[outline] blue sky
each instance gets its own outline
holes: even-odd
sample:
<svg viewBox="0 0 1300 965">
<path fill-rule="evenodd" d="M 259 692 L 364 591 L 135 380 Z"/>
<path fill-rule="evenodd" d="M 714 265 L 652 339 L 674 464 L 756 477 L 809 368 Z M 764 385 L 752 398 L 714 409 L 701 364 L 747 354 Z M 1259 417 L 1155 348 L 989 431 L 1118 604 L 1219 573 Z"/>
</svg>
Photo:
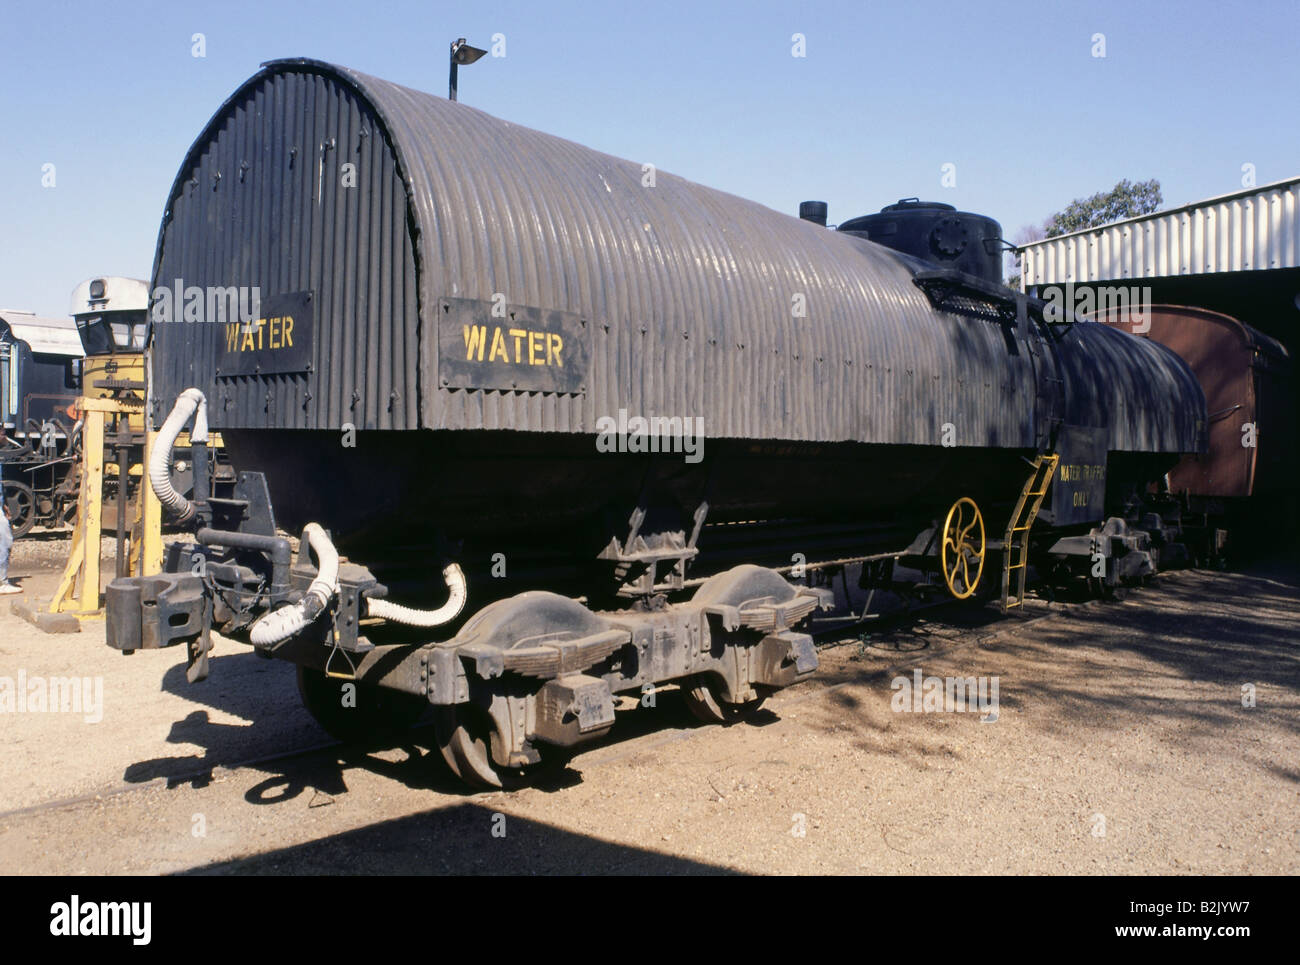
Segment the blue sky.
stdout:
<svg viewBox="0 0 1300 965">
<path fill-rule="evenodd" d="M 35 3 L 7 0 L 0 16 L 0 127 L 6 138 L 0 157 L 0 305 L 63 315 L 75 283 L 96 273 L 148 277 L 164 199 L 186 150 L 219 104 L 267 58 L 305 56 L 341 63 L 403 84 L 445 94 L 447 44 L 459 35 L 484 48 L 503 33 L 506 55 L 461 70 L 461 99 L 490 113 L 794 213 L 804 198 L 829 201 L 832 224 L 910 195 L 944 201 L 998 218 L 1008 238 L 1079 196 L 1109 188 L 1120 178 L 1161 180 L 1167 206 L 1240 189 L 1243 163 L 1254 164 L 1258 184 L 1300 174 L 1299 3 L 1144 2 L 842 2 L 450 3 L 311 2 Z M 941 167 L 956 164 L 956 187 L 941 187 Z M 806 57 L 790 55 L 795 32 L 806 37 Z M 206 57 L 191 56 L 194 33 L 205 35 Z M 44 164 L 55 164 L 55 187 L 41 186 Z M 1105 34 L 1106 57 L 1092 57 L 1096 33 Z"/>
</svg>

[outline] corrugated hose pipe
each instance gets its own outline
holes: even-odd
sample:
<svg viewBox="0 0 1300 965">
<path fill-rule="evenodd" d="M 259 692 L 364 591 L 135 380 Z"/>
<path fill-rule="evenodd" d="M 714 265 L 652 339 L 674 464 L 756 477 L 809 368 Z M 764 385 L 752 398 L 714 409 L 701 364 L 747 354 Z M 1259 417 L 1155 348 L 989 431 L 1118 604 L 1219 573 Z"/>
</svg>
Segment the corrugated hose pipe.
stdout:
<svg viewBox="0 0 1300 965">
<path fill-rule="evenodd" d="M 466 581 L 461 568 L 454 562 L 443 568 L 443 576 L 449 591 L 449 599 L 440 607 L 433 610 L 420 610 L 407 607 L 382 599 L 367 598 L 368 615 L 411 626 L 426 628 L 439 626 L 451 622 L 461 611 L 467 599 Z"/>
<path fill-rule="evenodd" d="M 329 604 L 338 590 L 339 555 L 322 526 L 311 522 L 303 529 L 302 540 L 309 544 L 317 559 L 318 572 L 301 601 L 266 614 L 255 622 L 250 631 L 250 642 L 256 646 L 270 646 L 289 638 L 307 627 Z"/>
<path fill-rule="evenodd" d="M 202 392 L 196 388 L 190 388 L 181 393 L 160 430 L 149 460 L 148 473 L 151 487 L 161 503 L 163 510 L 183 523 L 192 518 L 195 512 L 195 506 L 174 488 L 171 482 L 171 466 L 172 452 L 177 438 L 193 415 L 194 421 L 191 437 L 192 442 L 206 444 L 208 437 L 207 410 L 206 400 Z"/>
</svg>

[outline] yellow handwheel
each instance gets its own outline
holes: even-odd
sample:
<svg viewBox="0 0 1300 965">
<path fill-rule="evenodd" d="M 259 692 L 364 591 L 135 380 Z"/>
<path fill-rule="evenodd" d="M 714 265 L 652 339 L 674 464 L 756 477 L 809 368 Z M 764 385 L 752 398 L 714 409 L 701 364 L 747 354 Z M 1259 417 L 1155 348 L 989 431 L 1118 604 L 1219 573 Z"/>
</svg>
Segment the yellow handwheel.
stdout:
<svg viewBox="0 0 1300 965">
<path fill-rule="evenodd" d="M 974 593 L 980 580 L 984 563 L 986 545 L 984 527 L 981 514 L 974 500 L 968 497 L 962 497 L 951 506 L 944 523 L 940 557 L 941 567 L 947 587 L 956 599 L 966 599 Z M 978 529 L 978 538 L 973 537 L 973 529 Z M 973 580 L 970 573 L 973 563 L 975 571 Z"/>
</svg>

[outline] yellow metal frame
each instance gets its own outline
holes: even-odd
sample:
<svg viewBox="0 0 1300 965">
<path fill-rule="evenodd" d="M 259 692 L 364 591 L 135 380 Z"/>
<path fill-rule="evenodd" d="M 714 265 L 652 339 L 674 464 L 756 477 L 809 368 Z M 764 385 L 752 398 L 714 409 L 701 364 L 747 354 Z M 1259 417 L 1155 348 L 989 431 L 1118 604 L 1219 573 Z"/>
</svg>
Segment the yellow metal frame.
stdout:
<svg viewBox="0 0 1300 965">
<path fill-rule="evenodd" d="M 1048 453 L 1037 456 L 1031 464 L 1032 470 L 1022 490 L 1006 529 L 1003 547 L 1002 596 L 1001 607 L 1003 614 L 1013 608 L 1022 606 L 1025 594 L 1029 551 L 1029 534 L 1052 480 L 1059 461 L 1058 454 Z M 1018 571 L 1016 584 L 1013 589 L 1011 576 L 1013 571 Z M 1013 552 L 1017 554 L 1013 561 Z"/>
<path fill-rule="evenodd" d="M 83 417 L 82 472 L 77 515 L 69 558 L 59 585 L 49 607 L 52 613 L 68 612 L 87 617 L 99 613 L 101 573 L 100 548 L 102 530 L 103 488 L 105 474 L 104 445 L 107 423 L 111 417 L 118 416 L 143 424 L 143 403 L 115 399 L 83 397 L 79 402 Z M 146 479 L 141 478 L 130 542 L 129 572 L 133 575 L 145 575 L 160 572 L 162 563 L 161 506 Z M 157 434 L 148 432 L 143 465 L 147 465 Z M 126 487 L 122 486 L 118 493 L 125 495 Z"/>
<path fill-rule="evenodd" d="M 966 599 L 974 594 L 982 576 L 986 552 L 986 539 L 982 516 L 975 501 L 969 497 L 961 497 L 950 508 L 944 522 L 940 552 L 941 571 L 949 591 L 955 599 Z M 970 579 L 968 552 L 978 560 L 974 581 Z M 975 541 L 970 538 L 972 529 L 978 526 L 978 550 L 975 549 Z M 957 576 L 960 569 L 965 589 L 960 592 L 957 588 Z M 972 516 L 971 521 L 963 527 L 966 506 L 970 509 Z"/>
</svg>

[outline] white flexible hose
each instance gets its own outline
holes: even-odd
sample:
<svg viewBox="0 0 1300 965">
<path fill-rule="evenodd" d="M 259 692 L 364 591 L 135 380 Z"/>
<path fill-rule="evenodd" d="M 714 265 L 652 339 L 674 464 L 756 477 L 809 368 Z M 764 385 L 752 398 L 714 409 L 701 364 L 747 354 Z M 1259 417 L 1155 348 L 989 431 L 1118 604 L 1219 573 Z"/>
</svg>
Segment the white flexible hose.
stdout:
<svg viewBox="0 0 1300 965">
<path fill-rule="evenodd" d="M 160 430 L 151 454 L 148 469 L 150 483 L 164 510 L 184 523 L 194 515 L 195 506 L 175 489 L 171 482 L 171 458 L 176 439 L 193 415 L 194 427 L 191 433 L 191 441 L 203 444 L 207 442 L 208 432 L 206 398 L 198 388 L 191 388 L 182 392 Z"/>
<path fill-rule="evenodd" d="M 446 603 L 434 610 L 419 610 L 399 605 L 383 599 L 367 598 L 368 615 L 411 626 L 426 628 L 439 626 L 449 622 L 459 614 L 465 604 L 467 596 L 466 582 L 461 568 L 454 562 L 444 568 L 443 575 L 450 594 Z"/>
<path fill-rule="evenodd" d="M 317 559 L 318 574 L 299 603 L 268 613 L 255 622 L 250 630 L 250 642 L 256 646 L 270 646 L 297 634 L 312 622 L 328 605 L 338 590 L 339 555 L 322 526 L 311 522 L 304 528 L 302 539 L 309 544 Z"/>
<path fill-rule="evenodd" d="M 318 561 L 318 574 L 299 603 L 268 613 L 255 622 L 250 629 L 250 643 L 262 647 L 274 645 L 302 631 L 326 608 L 338 590 L 339 555 L 322 527 L 312 522 L 304 528 L 302 539 L 309 544 Z M 451 563 L 443 569 L 443 576 L 449 591 L 449 599 L 436 610 L 418 610 L 381 599 L 367 598 L 367 614 L 401 624 L 424 628 L 440 626 L 453 620 L 462 610 L 467 598 L 467 586 L 463 572 L 457 564 Z"/>
</svg>

